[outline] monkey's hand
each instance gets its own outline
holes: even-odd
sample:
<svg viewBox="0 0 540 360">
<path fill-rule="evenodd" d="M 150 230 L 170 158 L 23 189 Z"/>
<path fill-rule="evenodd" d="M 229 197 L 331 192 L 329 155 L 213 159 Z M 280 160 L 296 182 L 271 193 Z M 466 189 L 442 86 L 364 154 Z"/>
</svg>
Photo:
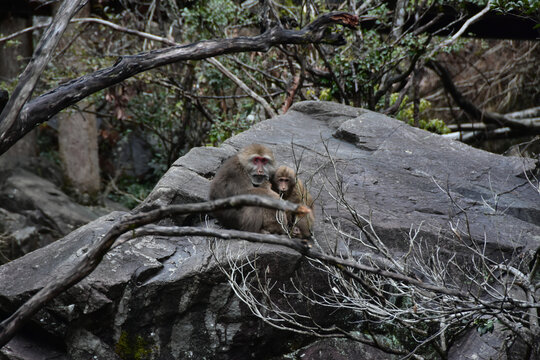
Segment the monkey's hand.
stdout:
<svg viewBox="0 0 540 360">
<path fill-rule="evenodd" d="M 307 215 L 312 211 L 309 207 L 302 205 L 300 205 L 295 212 L 297 216 L 302 217 L 306 216 Z"/>
</svg>

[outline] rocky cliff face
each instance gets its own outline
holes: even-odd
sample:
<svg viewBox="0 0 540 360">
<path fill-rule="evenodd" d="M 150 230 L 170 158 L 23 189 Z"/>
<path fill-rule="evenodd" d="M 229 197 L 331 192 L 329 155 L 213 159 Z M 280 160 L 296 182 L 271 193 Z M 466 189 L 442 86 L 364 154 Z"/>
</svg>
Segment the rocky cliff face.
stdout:
<svg viewBox="0 0 540 360">
<path fill-rule="evenodd" d="M 0 169 L 0 233 L 2 237 L 0 243 L 0 264 L 21 256 L 31 251 L 51 243 L 82 225 L 103 215 L 103 211 L 98 209 L 92 210 L 74 202 L 58 188 L 57 184 L 47 180 L 23 168 L 19 167 L 11 169 Z M 48 168 L 48 164 L 30 164 L 26 167 L 32 167 L 34 171 L 39 170 L 47 171 L 49 176 L 55 170 L 60 171 L 54 167 Z"/>
<path fill-rule="evenodd" d="M 486 252 L 511 253 L 517 250 L 524 253 L 540 246 L 540 196 L 524 176 L 538 165 L 533 160 L 495 155 L 425 132 L 383 115 L 334 103 L 302 102 L 292 107 L 287 114 L 258 124 L 252 129 L 230 139 L 219 148 L 194 148 L 171 167 L 139 209 L 206 200 L 210 179 L 223 161 L 248 143 L 259 142 L 272 148 L 279 163 L 299 168 L 299 175 L 315 198 L 316 212 L 315 238 L 322 248 L 353 256 L 360 256 L 367 250 L 360 245 L 348 244 L 337 235 L 334 226 L 339 225 L 343 231 L 356 231 L 350 223 L 351 213 L 343 210 L 332 197 L 338 183 L 348 202 L 360 215 L 370 218 L 377 234 L 397 256 L 407 251 L 410 228 L 420 229 L 419 235 L 426 244 L 442 244 L 450 233 L 449 222 L 462 229 L 468 221 L 470 228 L 467 232 L 474 240 L 485 242 Z M 92 274 L 40 311 L 27 331 L 21 333 L 0 352 L 6 358 L 33 358 L 24 351 L 39 349 L 44 358 L 86 359 L 96 356 L 100 359 L 136 358 L 165 359 L 210 358 L 233 359 L 278 357 L 300 347 L 296 355 L 313 360 L 320 353 L 329 358 L 351 358 L 359 354 L 372 359 L 389 357 L 359 344 L 325 341 L 318 342 L 270 327 L 255 317 L 233 292 L 219 267 L 235 256 L 257 260 L 257 266 L 279 284 L 296 275 L 311 281 L 318 276 L 301 255 L 283 247 L 251 244 L 240 241 L 215 242 L 205 237 L 144 237 L 124 244 L 112 250 Z M 7 315 L 54 276 L 59 276 L 76 263 L 78 256 L 113 224 L 124 213 L 115 212 L 89 223 L 50 245 L 0 267 L 0 311 Z M 216 226 L 212 219 L 204 215 L 164 220 L 164 224 Z M 330 316 L 321 309 L 310 309 L 317 320 L 342 326 L 347 316 Z M 480 350 L 477 339 L 449 354 L 456 357 L 473 355 Z M 500 350 L 495 346 L 489 349 L 495 353 Z"/>
</svg>

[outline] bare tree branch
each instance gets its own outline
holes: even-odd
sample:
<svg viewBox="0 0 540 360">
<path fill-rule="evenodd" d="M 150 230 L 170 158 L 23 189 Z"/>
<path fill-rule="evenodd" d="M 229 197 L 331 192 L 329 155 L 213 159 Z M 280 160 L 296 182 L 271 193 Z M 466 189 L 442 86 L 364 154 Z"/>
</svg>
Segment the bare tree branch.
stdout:
<svg viewBox="0 0 540 360">
<path fill-rule="evenodd" d="M 301 239 L 291 238 L 285 236 L 266 234 L 254 233 L 236 230 L 232 230 L 217 228 L 191 227 L 165 226 L 161 226 L 150 224 L 126 233 L 118 239 L 114 247 L 131 239 L 149 235 L 157 235 L 177 237 L 186 236 L 207 236 L 222 239 L 236 239 L 245 240 L 251 242 L 285 246 L 302 253 L 308 252 L 309 244 Z"/>
<path fill-rule="evenodd" d="M 135 30 L 125 27 L 103 19 L 95 18 L 83 18 L 70 19 L 70 23 L 95 23 L 107 26 L 115 30 L 138 36 L 143 37 L 147 39 L 162 42 L 164 38 L 148 33 Z M 50 23 L 34 25 L 34 26 L 26 28 L 9 35 L 0 38 L 0 43 L 10 40 L 26 33 L 32 31 L 50 26 L 54 21 L 50 22 Z M 169 45 L 177 45 L 168 39 Z"/>
<path fill-rule="evenodd" d="M 330 25 L 339 24 L 350 27 L 355 27 L 358 23 L 358 17 L 344 12 L 335 12 L 322 15 L 301 30 L 289 30 L 278 27 L 273 27 L 260 35 L 252 37 L 239 37 L 230 39 L 212 40 L 203 41 L 187 45 L 176 46 L 128 56 L 120 57 L 113 66 L 95 72 L 70 81 L 26 103 L 19 111 L 6 106 L 0 119 L 0 154 L 4 153 L 7 149 L 39 123 L 46 121 L 63 109 L 75 103 L 91 94 L 115 84 L 144 71 L 179 61 L 192 60 L 199 60 L 225 54 L 250 51 L 267 51 L 273 46 L 281 44 L 296 44 L 325 43 L 335 45 L 342 45 L 346 42 L 342 35 L 324 32 Z M 11 119 L 19 118 L 8 123 L 3 120 L 8 114 Z M 12 100 L 20 97 L 13 95 Z"/>
<path fill-rule="evenodd" d="M 220 62 L 216 59 L 210 58 L 205 61 L 207 61 L 214 66 L 221 72 L 231 79 L 234 82 L 251 97 L 261 104 L 264 108 L 267 114 L 271 117 L 277 116 L 277 114 L 267 101 L 252 90 L 242 81 L 235 75 L 231 72 Z"/>
<path fill-rule="evenodd" d="M 441 49 L 450 45 L 456 41 L 469 27 L 471 25 L 477 21 L 487 13 L 490 9 L 493 1 L 489 0 L 486 6 L 479 12 L 467 20 L 455 34 L 451 37 L 442 42 L 433 50 L 431 54 L 433 54 L 437 52 Z"/>
<path fill-rule="evenodd" d="M 194 213 L 209 212 L 225 208 L 245 206 L 258 206 L 292 212 L 300 214 L 307 214 L 310 210 L 304 206 L 280 200 L 253 195 L 240 195 L 233 197 L 200 203 L 164 206 L 149 211 L 132 214 L 127 214 L 111 226 L 108 232 L 101 237 L 81 256 L 80 261 L 73 266 L 66 274 L 51 281 L 22 305 L 9 317 L 0 323 L 0 347 L 6 344 L 13 336 L 18 329 L 49 301 L 80 281 L 94 270 L 119 236 L 126 232 L 169 216 Z"/>
<path fill-rule="evenodd" d="M 64 1 L 58 10 L 53 21 L 46 32 L 43 35 L 36 49 L 32 58 L 21 75 L 18 83 L 10 99 L 0 113 L 0 142 L 3 148 L 4 139 L 9 138 L 8 132 L 12 129 L 23 107 L 30 97 L 41 74 L 46 66 L 49 62 L 56 47 L 70 20 L 85 4 L 87 0 L 77 0 L 75 1 Z M 33 126 L 18 137 L 17 140 L 33 128 Z"/>
</svg>

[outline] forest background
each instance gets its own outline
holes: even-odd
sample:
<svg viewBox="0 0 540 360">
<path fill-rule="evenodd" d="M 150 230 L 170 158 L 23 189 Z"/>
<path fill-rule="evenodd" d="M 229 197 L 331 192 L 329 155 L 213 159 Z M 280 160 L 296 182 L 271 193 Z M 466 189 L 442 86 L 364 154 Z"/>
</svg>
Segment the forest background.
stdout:
<svg viewBox="0 0 540 360">
<path fill-rule="evenodd" d="M 538 132 L 539 77 L 538 58 L 538 1 L 265 1 L 114 1 L 89 1 L 73 19 L 36 85 L 33 96 L 37 97 L 72 79 L 112 66 L 119 58 L 179 44 L 188 44 L 203 40 L 257 35 L 274 25 L 289 29 L 301 29 L 321 14 L 336 10 L 349 12 L 359 17 L 359 25 L 354 31 L 338 29 L 345 41 L 343 46 L 320 44 L 274 46 L 267 52 L 244 52 L 200 60 L 182 61 L 146 71 L 99 91 L 43 122 L 1 158 L 4 164 L 20 164 L 36 156 L 57 172 L 65 190 L 83 204 L 105 204 L 109 199 L 131 208 L 141 201 L 174 161 L 193 147 L 218 144 L 258 122 L 286 111 L 293 102 L 306 99 L 333 101 L 382 112 L 421 128 L 456 138 L 496 152 L 505 152 L 513 145 L 527 142 L 526 151 L 534 151 L 534 137 Z M 5 104 L 18 82 L 18 77 L 32 56 L 32 51 L 61 3 L 38 2 L 2 2 L 3 15 L 0 25 L 0 86 Z"/>
</svg>

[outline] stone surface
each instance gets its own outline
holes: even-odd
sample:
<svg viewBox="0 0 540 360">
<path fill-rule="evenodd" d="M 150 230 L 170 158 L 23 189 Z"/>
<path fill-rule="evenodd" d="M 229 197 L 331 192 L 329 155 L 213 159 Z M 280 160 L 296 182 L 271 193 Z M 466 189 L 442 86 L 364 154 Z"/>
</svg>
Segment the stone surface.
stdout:
<svg viewBox="0 0 540 360">
<path fill-rule="evenodd" d="M 99 210 L 93 211 L 74 202 L 53 183 L 23 169 L 0 170 L 0 232 L 3 236 L 0 252 L 0 263 L 11 260 L 50 243 L 69 233 L 78 227 L 98 217 Z"/>
<path fill-rule="evenodd" d="M 302 102 L 293 106 L 287 114 L 259 123 L 251 129 L 230 139 L 220 148 L 195 148 L 174 163 L 138 210 L 161 205 L 202 201 L 207 197 L 210 179 L 223 161 L 244 145 L 257 141 L 272 148 L 279 163 L 299 167 L 299 175 L 315 198 L 316 216 L 315 236 L 321 246 L 359 254 L 366 250 L 357 245 L 348 250 L 332 229 L 332 223 L 339 223 L 344 231 L 355 231 L 350 224 L 351 215 L 338 207 L 331 196 L 333 184 L 340 183 L 350 204 L 362 215 L 371 218 L 378 235 L 398 254 L 407 250 L 410 227 L 420 228 L 420 235 L 427 244 L 443 243 L 451 221 L 463 230 L 465 209 L 475 240 L 486 241 L 486 252 L 537 249 L 540 244 L 540 196 L 522 175 L 535 169 L 535 161 L 495 155 L 410 127 L 404 123 L 373 112 L 332 103 Z M 225 359 L 278 358 L 293 351 L 303 359 L 348 358 L 361 354 L 370 359 L 388 359 L 386 355 L 368 347 L 357 346 L 347 342 L 314 341 L 271 328 L 253 316 L 235 295 L 218 267 L 234 255 L 257 259 L 257 265 L 278 284 L 295 274 L 320 286 L 299 254 L 281 247 L 248 244 L 242 241 L 218 242 L 211 252 L 212 240 L 202 237 L 144 237 L 121 245 L 110 252 L 92 274 L 58 298 L 35 316 L 32 326 L 54 340 L 58 350 L 73 359 L 86 359 L 93 350 L 103 359 L 134 358 L 136 352 L 150 359 Z M 87 224 L 48 246 L 0 267 L 0 311 L 6 315 L 54 276 L 59 276 L 76 263 L 78 257 L 124 213 L 115 212 Z M 215 225 L 210 218 L 203 215 L 166 220 L 162 223 Z M 463 342 L 458 355 L 466 358 L 480 348 L 481 337 Z M 322 322 L 338 322 L 344 318 L 313 308 L 312 315 Z M 14 341 L 32 336 L 22 332 Z"/>
</svg>

